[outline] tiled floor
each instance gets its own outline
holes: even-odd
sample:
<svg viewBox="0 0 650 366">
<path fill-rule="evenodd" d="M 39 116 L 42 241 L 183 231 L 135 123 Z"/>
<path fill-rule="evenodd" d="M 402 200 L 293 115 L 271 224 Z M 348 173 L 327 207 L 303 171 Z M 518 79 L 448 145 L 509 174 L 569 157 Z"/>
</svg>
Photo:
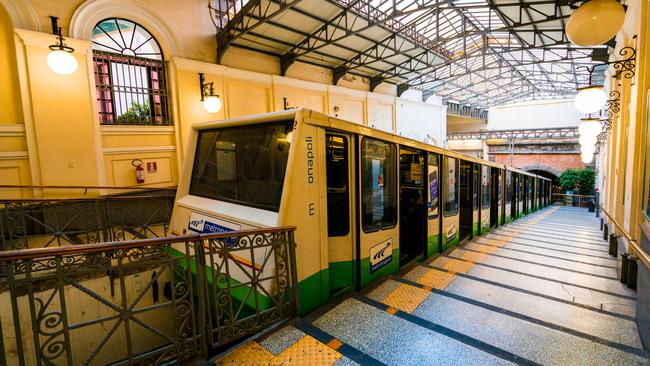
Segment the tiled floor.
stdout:
<svg viewBox="0 0 650 366">
<path fill-rule="evenodd" d="M 616 260 L 609 256 L 596 218 L 583 209 L 559 207 L 551 207 L 493 231 L 427 263 L 419 264 L 403 276 L 388 279 L 366 294 L 354 294 L 311 321 L 299 319 L 260 340 L 245 344 L 217 362 L 222 365 L 498 365 L 504 364 L 545 365 L 648 365 L 648 355 L 642 348 L 634 318 L 635 293 L 616 279 Z"/>
</svg>

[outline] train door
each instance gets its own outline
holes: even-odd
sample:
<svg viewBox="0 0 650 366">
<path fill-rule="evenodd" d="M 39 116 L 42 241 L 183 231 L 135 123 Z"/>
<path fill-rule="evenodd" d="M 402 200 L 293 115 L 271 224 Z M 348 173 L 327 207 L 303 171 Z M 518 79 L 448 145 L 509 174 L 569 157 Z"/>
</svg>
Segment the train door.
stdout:
<svg viewBox="0 0 650 366">
<path fill-rule="evenodd" d="M 477 237 L 479 234 L 480 221 L 479 202 L 479 195 L 480 197 L 479 188 L 481 187 L 480 182 L 480 165 L 473 162 L 472 167 L 472 206 L 472 237 Z"/>
<path fill-rule="evenodd" d="M 480 223 L 481 227 L 480 230 L 482 234 L 490 230 L 490 225 L 490 167 L 482 165 L 481 168 L 481 179 L 480 202 L 481 200 L 480 215 L 481 219 Z"/>
<path fill-rule="evenodd" d="M 513 182 L 512 172 L 507 170 L 505 172 L 505 216 L 504 223 L 509 223 L 513 217 L 512 212 Z"/>
<path fill-rule="evenodd" d="M 357 253 L 357 283 L 359 288 L 363 288 L 373 280 L 384 274 L 397 272 L 399 268 L 399 259 L 398 203 L 397 188 L 398 184 L 397 149 L 395 144 L 369 137 L 361 137 L 358 148 L 359 171 L 358 185 L 359 199 Z"/>
<path fill-rule="evenodd" d="M 427 244 L 427 257 L 441 252 L 440 229 L 440 173 L 439 165 L 440 165 L 439 155 L 434 153 L 428 153 L 428 166 L 427 170 L 428 174 L 428 182 L 429 190 L 428 194 L 427 225 L 427 233 L 428 237 Z"/>
<path fill-rule="evenodd" d="M 467 239 L 471 239 L 472 233 L 472 163 L 460 159 L 459 186 L 460 189 L 459 202 L 460 215 L 459 220 L 459 241 L 461 242 Z"/>
<path fill-rule="evenodd" d="M 442 229 L 442 246 L 441 250 L 444 251 L 454 245 L 458 244 L 459 240 L 458 230 L 459 226 L 459 164 L 458 159 L 446 156 L 443 157 L 443 198 L 442 202 L 443 206 Z"/>
<path fill-rule="evenodd" d="M 425 180 L 424 169 L 426 156 L 425 151 L 400 148 L 400 216 L 399 233 L 400 241 L 399 245 L 400 249 L 400 267 L 425 255 L 425 244 L 427 241 L 427 196 L 425 188 Z"/>
<path fill-rule="evenodd" d="M 354 192 L 353 183 L 350 178 L 355 170 L 352 166 L 351 152 L 355 150 L 350 148 L 350 136 L 341 134 L 326 133 L 326 160 L 328 239 L 330 294 L 350 288 L 355 284 L 355 231 L 351 221 L 354 216 L 354 204 L 350 192 Z"/>
<path fill-rule="evenodd" d="M 518 174 L 517 177 L 518 194 L 517 203 L 517 217 L 520 218 L 524 215 L 525 199 L 525 176 L 521 174 Z"/>
<path fill-rule="evenodd" d="M 499 169 L 495 168 L 491 168 L 490 180 L 491 184 L 491 188 L 490 192 L 491 196 L 490 209 L 490 228 L 494 228 L 498 225 L 499 205 L 500 188 Z"/>
</svg>

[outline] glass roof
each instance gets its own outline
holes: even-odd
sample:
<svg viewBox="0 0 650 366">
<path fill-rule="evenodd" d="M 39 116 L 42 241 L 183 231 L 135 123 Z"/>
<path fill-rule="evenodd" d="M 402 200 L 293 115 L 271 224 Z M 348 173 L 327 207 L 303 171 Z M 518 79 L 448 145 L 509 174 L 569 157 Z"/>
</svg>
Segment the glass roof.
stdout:
<svg viewBox="0 0 650 366">
<path fill-rule="evenodd" d="M 370 78 L 371 89 L 383 81 L 418 89 L 441 96 L 446 100 L 479 108 L 532 99 L 567 98 L 574 95 L 577 87 L 585 85 L 588 79 L 588 71 L 580 66 L 593 66 L 593 49 L 572 45 L 565 36 L 564 27 L 572 11 L 567 1 L 543 0 L 267 0 L 257 1 L 239 0 L 213 0 L 210 5 L 218 35 L 219 50 L 223 53 L 231 46 L 243 47 L 279 56 L 285 72 L 295 59 L 332 68 L 335 84 L 341 74 L 352 73 Z"/>
</svg>

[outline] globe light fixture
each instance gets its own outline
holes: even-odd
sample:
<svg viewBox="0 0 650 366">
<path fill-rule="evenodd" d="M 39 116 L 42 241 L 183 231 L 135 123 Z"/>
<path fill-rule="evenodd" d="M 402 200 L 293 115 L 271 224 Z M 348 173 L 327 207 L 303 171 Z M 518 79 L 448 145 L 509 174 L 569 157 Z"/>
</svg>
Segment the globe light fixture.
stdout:
<svg viewBox="0 0 650 366">
<path fill-rule="evenodd" d="M 205 83 L 205 77 L 203 73 L 199 73 L 200 82 L 201 98 L 205 110 L 210 113 L 215 113 L 219 112 L 222 108 L 222 102 L 219 95 L 215 94 L 213 82 Z"/>
<path fill-rule="evenodd" d="M 588 164 L 592 162 L 593 160 L 593 153 L 582 153 L 581 156 L 582 162 L 586 164 Z"/>
<path fill-rule="evenodd" d="M 595 85 L 591 85 L 583 88 L 576 89 L 579 91 L 575 97 L 574 102 L 575 107 L 581 112 L 587 114 L 596 112 L 602 109 L 605 105 L 607 101 L 607 95 L 604 90 L 602 86 Z"/>
<path fill-rule="evenodd" d="M 581 146 L 588 146 L 595 145 L 598 137 L 593 135 L 581 135 L 578 140 Z"/>
<path fill-rule="evenodd" d="M 51 15 L 51 18 L 53 33 L 57 38 L 57 42 L 54 44 L 49 46 L 50 51 L 46 59 L 46 61 L 51 70 L 62 75 L 70 75 L 76 72 L 78 67 L 78 63 L 76 59 L 72 54 L 75 50 L 73 48 L 65 45 L 61 31 L 61 27 L 58 26 L 58 18 Z"/>
<path fill-rule="evenodd" d="M 581 146 L 580 150 L 582 154 L 593 154 L 595 151 L 595 145 L 584 145 L 582 146 Z"/>
<path fill-rule="evenodd" d="M 616 0 L 591 0 L 584 3 L 576 10 L 572 14 L 567 21 L 565 31 L 568 38 L 574 44 L 585 47 L 590 47 L 603 44 L 615 37 L 623 25 L 625 16 L 625 11 L 622 5 Z"/>
<path fill-rule="evenodd" d="M 591 117 L 582 118 L 579 126 L 578 127 L 578 131 L 581 136 L 591 136 L 595 137 L 601 132 L 602 128 L 601 124 L 599 119 Z"/>
</svg>

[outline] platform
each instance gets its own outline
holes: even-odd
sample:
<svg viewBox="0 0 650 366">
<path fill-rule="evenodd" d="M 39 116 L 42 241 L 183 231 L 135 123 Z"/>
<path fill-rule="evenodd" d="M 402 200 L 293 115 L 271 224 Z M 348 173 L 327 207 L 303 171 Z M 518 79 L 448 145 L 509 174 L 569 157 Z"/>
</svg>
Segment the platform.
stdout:
<svg viewBox="0 0 650 366">
<path fill-rule="evenodd" d="M 290 324 L 242 345 L 215 362 L 219 365 L 498 365 L 512 364 L 533 365 L 648 365 L 648 355 L 643 349 L 634 317 L 636 304 L 635 293 L 617 280 L 616 260 L 608 255 L 607 245 L 598 229 L 599 221 L 584 208 L 550 207 L 491 232 L 430 261 L 419 264 L 402 275 L 384 279 L 366 291 L 348 296 L 303 319 L 296 319 Z"/>
</svg>

